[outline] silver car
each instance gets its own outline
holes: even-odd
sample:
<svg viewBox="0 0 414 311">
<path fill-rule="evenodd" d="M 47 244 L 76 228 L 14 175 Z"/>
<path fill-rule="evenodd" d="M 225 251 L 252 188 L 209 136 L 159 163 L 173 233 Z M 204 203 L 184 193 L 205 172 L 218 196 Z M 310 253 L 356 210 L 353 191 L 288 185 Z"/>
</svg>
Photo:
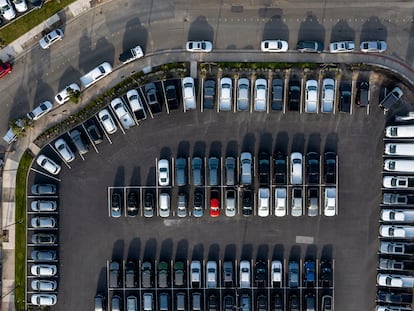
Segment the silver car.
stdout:
<svg viewBox="0 0 414 311">
<path fill-rule="evenodd" d="M 31 297 L 31 302 L 33 305 L 44 306 L 51 306 L 56 304 L 57 300 L 57 295 L 55 294 L 51 294 L 42 293 L 38 294 L 33 294 Z"/>
<path fill-rule="evenodd" d="M 234 217 L 236 214 L 236 208 L 237 200 L 236 191 L 233 189 L 228 189 L 227 191 L 226 189 L 225 200 L 225 213 L 227 217 Z"/>
<path fill-rule="evenodd" d="M 159 198 L 159 216 L 164 218 L 170 216 L 170 195 L 167 193 L 160 193 Z"/>
<path fill-rule="evenodd" d="M 180 193 L 178 197 L 177 208 L 177 216 L 180 217 L 186 217 L 187 213 L 187 198 L 185 194 L 181 193 Z"/>
<path fill-rule="evenodd" d="M 32 184 L 31 190 L 32 194 L 37 195 L 52 195 L 56 193 L 56 186 L 52 184 L 34 184 L 33 186 Z"/>
<path fill-rule="evenodd" d="M 56 29 L 47 34 L 39 40 L 39 45 L 40 45 L 42 49 L 47 49 L 54 43 L 64 38 L 64 32 L 60 29 Z"/>
<path fill-rule="evenodd" d="M 31 209 L 32 211 L 41 212 L 51 212 L 56 211 L 57 207 L 57 205 L 56 201 L 42 200 L 31 201 Z"/>
<path fill-rule="evenodd" d="M 57 283 L 55 280 L 51 280 L 34 279 L 31 283 L 31 288 L 35 291 L 55 291 L 57 287 Z"/>
<path fill-rule="evenodd" d="M 246 78 L 239 78 L 237 82 L 237 110 L 241 111 L 245 111 L 249 110 L 249 101 L 250 87 L 250 83 L 248 79 Z"/>
<path fill-rule="evenodd" d="M 324 113 L 332 113 L 334 109 L 334 104 L 335 86 L 335 82 L 333 79 L 327 78 L 323 80 L 322 86 L 322 90 L 321 111 Z"/>
<path fill-rule="evenodd" d="M 57 267 L 56 265 L 42 264 L 36 264 L 31 266 L 31 273 L 33 276 L 48 277 L 56 275 L 57 271 Z"/>
<path fill-rule="evenodd" d="M 56 252 L 52 250 L 33 250 L 31 254 L 31 259 L 35 261 L 51 261 L 56 259 Z"/>
<path fill-rule="evenodd" d="M 231 111 L 232 107 L 232 80 L 229 78 L 225 77 L 220 80 L 219 101 L 219 110 L 222 111 Z"/>
<path fill-rule="evenodd" d="M 55 218 L 51 217 L 33 217 L 31 221 L 31 226 L 34 228 L 53 228 L 56 226 L 56 222 Z"/>
<path fill-rule="evenodd" d="M 44 101 L 38 106 L 34 108 L 31 112 L 27 113 L 27 117 L 32 120 L 37 120 L 40 118 L 52 109 L 53 106 L 51 102 L 49 101 Z"/>
<path fill-rule="evenodd" d="M 59 138 L 55 143 L 54 145 L 56 149 L 65 161 L 69 163 L 70 162 L 72 162 L 75 158 L 75 156 L 73 152 L 67 144 L 65 140 L 61 138 Z"/>
</svg>

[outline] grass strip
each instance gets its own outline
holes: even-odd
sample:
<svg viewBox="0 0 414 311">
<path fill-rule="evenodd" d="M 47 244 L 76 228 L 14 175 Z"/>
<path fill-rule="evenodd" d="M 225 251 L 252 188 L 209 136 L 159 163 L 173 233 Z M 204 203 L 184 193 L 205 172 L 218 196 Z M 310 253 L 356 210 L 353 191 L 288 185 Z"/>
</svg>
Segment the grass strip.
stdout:
<svg viewBox="0 0 414 311">
<path fill-rule="evenodd" d="M 26 197 L 26 193 L 27 183 L 26 185 L 27 175 L 33 158 L 31 154 L 26 151 L 21 158 L 18 168 L 16 178 L 15 201 L 15 299 L 16 311 L 25 310 L 25 304 L 26 270 Z"/>
</svg>

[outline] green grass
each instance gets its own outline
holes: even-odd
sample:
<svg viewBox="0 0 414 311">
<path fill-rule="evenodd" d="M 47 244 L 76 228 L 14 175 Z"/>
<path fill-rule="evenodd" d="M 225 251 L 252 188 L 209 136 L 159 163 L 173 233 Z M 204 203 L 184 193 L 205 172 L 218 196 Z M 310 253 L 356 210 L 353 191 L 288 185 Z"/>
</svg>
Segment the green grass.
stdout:
<svg viewBox="0 0 414 311">
<path fill-rule="evenodd" d="M 51 2 L 45 3 L 41 9 L 35 9 L 26 15 L 19 19 L 12 22 L 4 28 L 0 30 L 0 37 L 4 45 L 6 45 L 12 42 L 22 35 L 24 34 L 62 9 L 70 4 L 76 0 L 52 0 Z"/>
<path fill-rule="evenodd" d="M 16 178 L 15 201 L 15 245 L 15 297 L 16 311 L 25 310 L 25 292 L 26 272 L 25 268 L 26 256 L 26 187 L 27 189 L 26 180 L 27 176 L 33 157 L 26 151 L 21 158 L 17 172 Z"/>
<path fill-rule="evenodd" d="M 314 69 L 318 68 L 318 64 L 314 63 L 292 63 L 270 62 L 250 62 L 246 63 L 238 62 L 219 62 L 216 64 L 220 67 L 224 68 L 247 69 L 247 68 L 252 69 L 270 69 L 274 70 L 277 69 L 300 68 L 304 69 L 305 68 Z M 203 67 L 208 65 L 202 64 Z"/>
</svg>

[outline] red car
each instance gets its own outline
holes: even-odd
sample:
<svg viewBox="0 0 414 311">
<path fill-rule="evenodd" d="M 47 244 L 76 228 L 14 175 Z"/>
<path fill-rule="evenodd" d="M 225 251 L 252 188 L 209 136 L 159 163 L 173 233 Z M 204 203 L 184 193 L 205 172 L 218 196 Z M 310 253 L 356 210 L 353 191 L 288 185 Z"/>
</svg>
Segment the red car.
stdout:
<svg viewBox="0 0 414 311">
<path fill-rule="evenodd" d="M 219 192 L 216 190 L 211 190 L 210 207 L 210 216 L 213 217 L 218 217 L 220 214 L 220 209 Z"/>
<path fill-rule="evenodd" d="M 0 61 L 0 78 L 4 77 L 6 74 L 7 76 L 7 74 L 12 72 L 12 68 L 9 62 L 4 62 L 4 63 Z"/>
</svg>

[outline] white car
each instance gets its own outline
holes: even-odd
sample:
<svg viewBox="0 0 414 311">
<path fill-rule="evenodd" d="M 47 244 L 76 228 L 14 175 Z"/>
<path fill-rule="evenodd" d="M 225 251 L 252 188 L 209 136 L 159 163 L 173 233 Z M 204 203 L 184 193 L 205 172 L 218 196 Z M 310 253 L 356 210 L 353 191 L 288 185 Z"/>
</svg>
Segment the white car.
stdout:
<svg viewBox="0 0 414 311">
<path fill-rule="evenodd" d="M 113 69 L 111 64 L 107 62 L 104 62 L 94 68 L 84 75 L 80 77 L 80 80 L 83 86 L 86 88 L 92 85 L 111 73 Z"/>
<path fill-rule="evenodd" d="M 412 311 L 412 308 L 410 307 L 395 306 L 391 306 L 387 305 L 388 306 L 383 306 L 377 305 L 375 311 Z"/>
<path fill-rule="evenodd" d="M 361 43 L 360 48 L 362 52 L 369 53 L 381 53 L 386 51 L 387 49 L 387 45 L 385 41 L 381 41 L 377 40 L 379 41 L 365 41 Z"/>
<path fill-rule="evenodd" d="M 21 12 L 26 12 L 28 9 L 28 7 L 25 0 L 12 0 L 13 3 L 17 11 L 23 13 Z"/>
<path fill-rule="evenodd" d="M 39 40 L 39 45 L 40 45 L 42 49 L 47 49 L 54 43 L 63 39 L 64 37 L 64 32 L 60 29 L 55 29 L 47 34 Z"/>
<path fill-rule="evenodd" d="M 208 261 L 206 267 L 206 287 L 209 288 L 216 288 L 217 286 L 217 262 L 215 261 Z"/>
<path fill-rule="evenodd" d="M 27 113 L 27 117 L 32 120 L 37 120 L 47 113 L 51 110 L 53 106 L 51 102 L 49 101 L 44 101 L 38 106 L 34 108 L 31 112 Z"/>
<path fill-rule="evenodd" d="M 73 152 L 67 144 L 65 140 L 61 138 L 59 138 L 55 143 L 54 145 L 56 149 L 58 152 L 67 163 L 72 162 L 75 158 L 75 156 Z"/>
<path fill-rule="evenodd" d="M 0 0 L 0 12 L 3 17 L 7 20 L 10 20 L 16 17 L 16 13 L 14 9 L 9 0 Z"/>
<path fill-rule="evenodd" d="M 56 304 L 57 300 L 57 294 L 41 293 L 39 294 L 32 294 L 31 298 L 31 302 L 33 305 L 44 306 L 51 306 Z"/>
<path fill-rule="evenodd" d="M 190 52 L 211 52 L 212 50 L 212 43 L 209 41 L 188 41 L 186 44 L 186 50 Z"/>
<path fill-rule="evenodd" d="M 282 280 L 283 272 L 282 265 L 281 261 L 277 260 L 273 260 L 271 264 L 271 281 L 273 284 L 277 283 L 281 285 L 282 285 Z"/>
<path fill-rule="evenodd" d="M 196 109 L 196 100 L 195 96 L 194 79 L 191 77 L 186 77 L 182 79 L 183 91 L 183 101 L 184 109 L 187 110 L 192 110 Z"/>
<path fill-rule="evenodd" d="M 125 129 L 129 129 L 135 125 L 135 121 L 133 119 L 126 106 L 120 98 L 116 98 L 111 101 L 111 107 L 113 108 L 116 115 L 120 121 L 120 122 Z"/>
<path fill-rule="evenodd" d="M 225 195 L 225 215 L 228 217 L 233 217 L 236 215 L 237 195 L 236 191 L 233 189 L 227 189 Z"/>
<path fill-rule="evenodd" d="M 220 111 L 231 111 L 232 107 L 232 80 L 229 78 L 225 77 L 220 80 L 219 108 Z"/>
<path fill-rule="evenodd" d="M 245 111 L 249 110 L 249 102 L 250 84 L 249 80 L 246 78 L 239 78 L 237 82 L 237 110 L 241 111 Z"/>
<path fill-rule="evenodd" d="M 200 286 L 201 278 L 201 262 L 197 260 L 192 260 L 190 266 L 190 280 L 193 286 L 195 282 L 198 286 Z"/>
<path fill-rule="evenodd" d="M 80 92 L 80 87 L 75 83 L 73 83 L 67 86 L 55 96 L 55 101 L 59 104 L 61 105 L 70 100 L 71 92 Z"/>
<path fill-rule="evenodd" d="M 333 53 L 340 53 L 351 52 L 355 50 L 355 43 L 352 41 L 338 41 L 340 42 L 336 42 L 330 43 L 330 52 Z"/>
<path fill-rule="evenodd" d="M 270 214 L 269 213 L 270 192 L 268 188 L 259 188 L 258 193 L 258 216 L 262 217 L 266 217 Z"/>
<path fill-rule="evenodd" d="M 298 152 L 295 152 L 291 154 L 290 159 L 291 171 L 290 176 L 290 180 L 292 185 L 297 185 L 302 184 L 303 178 L 303 164 L 302 160 L 303 160 L 302 154 Z"/>
<path fill-rule="evenodd" d="M 382 209 L 381 212 L 381 219 L 382 221 L 391 222 L 406 222 L 413 223 L 414 221 L 414 210 L 402 209 Z"/>
<path fill-rule="evenodd" d="M 56 163 L 51 159 L 41 154 L 42 155 L 39 155 L 36 161 L 38 165 L 50 173 L 54 175 L 58 175 L 61 170 L 61 166 Z"/>
<path fill-rule="evenodd" d="M 380 241 L 379 250 L 379 252 L 383 254 L 398 255 L 413 255 L 409 252 L 407 248 L 413 249 L 414 245 L 414 244 L 409 243 L 395 242 L 384 241 Z"/>
<path fill-rule="evenodd" d="M 147 115 L 142 102 L 136 89 L 132 89 L 127 92 L 126 96 L 131 109 L 135 115 L 138 121 L 139 120 L 145 120 L 147 117 Z"/>
<path fill-rule="evenodd" d="M 287 193 L 286 188 L 276 188 L 275 191 L 275 210 L 274 212 L 276 217 L 282 217 L 286 215 L 287 213 Z"/>
<path fill-rule="evenodd" d="M 390 225 L 381 225 L 379 229 L 379 232 L 382 237 L 391 238 L 399 238 L 403 239 L 410 238 L 414 238 L 414 226 L 410 226 Z"/>
<path fill-rule="evenodd" d="M 335 86 L 335 82 L 334 80 L 329 78 L 325 78 L 324 80 L 323 78 L 322 89 L 322 101 L 321 99 L 322 104 L 321 111 L 324 113 L 332 113 L 334 109 L 334 100 Z"/>
<path fill-rule="evenodd" d="M 266 52 L 286 52 L 288 49 L 288 42 L 283 40 L 265 40 L 261 42 L 261 51 Z"/>
<path fill-rule="evenodd" d="M 158 182 L 160 186 L 168 186 L 169 184 L 169 164 L 168 160 L 164 159 L 160 159 L 158 162 Z"/>
<path fill-rule="evenodd" d="M 34 228 L 53 228 L 56 226 L 56 222 L 55 218 L 51 217 L 33 217 L 31 221 L 31 226 Z"/>
<path fill-rule="evenodd" d="M 242 260 L 241 262 L 240 260 L 240 287 L 243 288 L 250 288 L 250 262 L 246 260 Z"/>
<path fill-rule="evenodd" d="M 267 107 L 267 81 L 264 79 L 256 79 L 255 83 L 254 94 L 254 110 L 257 111 L 266 111 Z"/>
<path fill-rule="evenodd" d="M 409 177 L 405 176 L 384 176 L 383 179 L 383 186 L 386 188 L 402 188 L 402 189 L 410 187 L 409 186 Z"/>
<path fill-rule="evenodd" d="M 325 195 L 324 214 L 326 216 L 334 216 L 336 213 L 336 188 L 331 188 L 326 188 L 325 191 Z"/>
<path fill-rule="evenodd" d="M 383 274 L 379 273 L 377 276 L 377 284 L 380 286 L 388 287 L 407 288 L 413 288 L 414 286 L 414 277 L 412 276 L 407 275 L 387 274 Z"/>
<path fill-rule="evenodd" d="M 317 113 L 318 111 L 318 82 L 315 80 L 307 80 L 306 82 L 305 95 L 305 112 L 310 113 Z"/>
<path fill-rule="evenodd" d="M 31 210 L 37 212 L 52 212 L 56 211 L 57 207 L 57 205 L 56 201 L 44 200 L 36 200 L 31 202 Z"/>
<path fill-rule="evenodd" d="M 57 271 L 57 267 L 56 265 L 42 264 L 36 264 L 31 266 L 31 273 L 33 276 L 48 277 L 56 275 Z"/>
<path fill-rule="evenodd" d="M 34 279 L 33 281 L 32 279 L 31 286 L 32 290 L 37 291 L 55 291 L 57 287 L 57 282 L 54 280 L 48 280 Z"/>
<path fill-rule="evenodd" d="M 109 113 L 107 109 L 103 109 L 98 113 L 98 117 L 105 130 L 108 134 L 112 134 L 116 132 L 117 131 L 117 127 L 115 124 L 113 119 Z"/>
<path fill-rule="evenodd" d="M 159 198 L 159 216 L 163 218 L 169 217 L 170 215 L 170 195 L 167 193 L 160 193 Z"/>
</svg>

